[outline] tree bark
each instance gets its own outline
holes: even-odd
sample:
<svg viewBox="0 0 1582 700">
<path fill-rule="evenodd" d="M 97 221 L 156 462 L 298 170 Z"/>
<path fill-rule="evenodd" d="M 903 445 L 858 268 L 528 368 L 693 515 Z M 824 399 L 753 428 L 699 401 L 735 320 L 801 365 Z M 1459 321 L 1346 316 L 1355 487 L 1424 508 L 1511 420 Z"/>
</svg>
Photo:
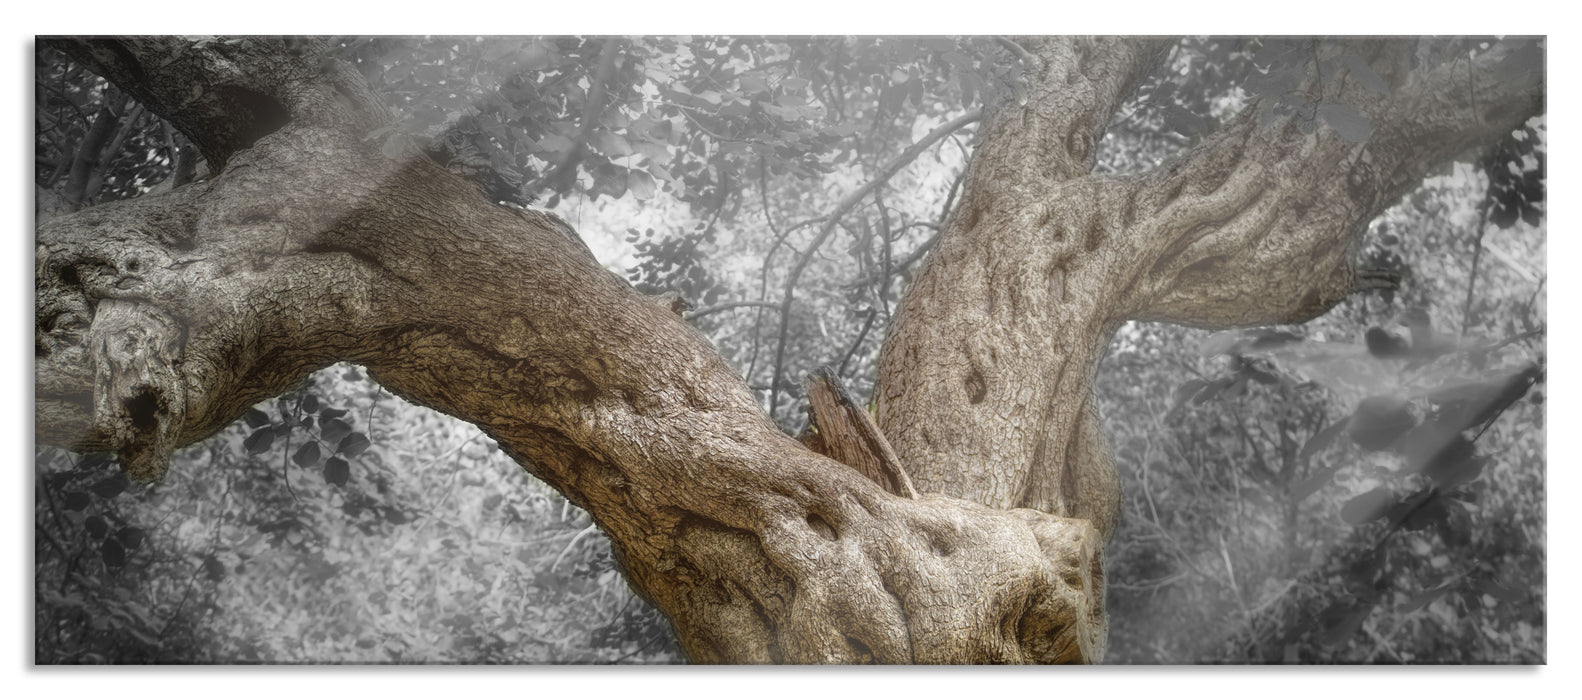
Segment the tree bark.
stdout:
<svg viewBox="0 0 1582 700">
<path fill-rule="evenodd" d="M 271 40 L 96 39 L 63 47 L 176 125 L 201 151 L 214 177 L 167 193 L 108 204 L 41 223 L 37 230 L 36 439 L 81 450 L 115 450 L 132 476 L 157 479 L 172 449 L 204 438 L 332 361 L 357 361 L 394 393 L 478 424 L 526 468 L 587 510 L 611 539 L 630 584 L 670 618 L 693 661 L 944 663 L 1101 661 L 1106 641 L 1101 546 L 1115 524 L 1118 483 L 1090 396 L 1093 371 L 1113 331 L 1129 317 L 1215 326 L 1300 320 L 1321 313 L 1363 282 L 1349 255 L 1365 222 L 1437 163 L 1512 128 L 1538 109 L 1543 91 L 1535 81 L 1481 81 L 1475 112 L 1443 88 L 1466 83 L 1466 64 L 1406 78 L 1397 44 L 1368 44 L 1375 69 L 1395 82 L 1390 98 L 1342 91 L 1374 120 L 1374 138 L 1361 148 L 1324 131 L 1304 136 L 1294 126 L 1260 129 L 1249 111 L 1181 159 L 1141 177 L 1092 176 L 1096 146 L 1112 113 L 1170 48 L 1156 40 L 1099 38 L 1029 41 L 1035 69 L 1027 100 L 994 113 L 956 211 L 905 300 L 880 362 L 879 429 L 920 497 L 895 496 L 851 467 L 811 452 L 773 426 L 731 367 L 663 299 L 647 298 L 598 265 L 572 229 L 551 214 L 500 207 L 408 145 L 393 159 L 374 135 L 390 118 L 357 73 L 306 42 Z"/>
<path fill-rule="evenodd" d="M 342 360 L 362 363 L 390 391 L 478 424 L 525 467 L 586 509 L 610 537 L 629 582 L 670 618 L 688 656 L 701 662 L 952 663 L 1095 661 L 1102 657 L 1105 634 L 1098 536 L 1087 523 L 1029 510 L 1000 510 L 945 497 L 895 497 L 850 467 L 810 452 L 773 425 L 731 368 L 663 299 L 646 298 L 599 265 L 569 226 L 550 214 L 500 207 L 411 147 L 397 160 L 363 138 L 380 116 L 348 73 L 268 41 L 176 48 L 158 40 L 67 47 L 116 79 L 146 82 L 127 90 L 171 110 L 158 86 L 206 75 L 203 66 L 252 61 L 245 74 L 218 76 L 243 82 L 255 72 L 274 77 L 248 87 L 287 117 L 278 129 L 261 135 L 201 113 L 173 120 L 219 170 L 204 182 L 43 222 L 37 230 L 36 437 L 40 442 L 118 452 L 129 474 L 157 479 L 172 448 L 212 435 L 258 401 L 287 390 L 314 369 Z"/>
<path fill-rule="evenodd" d="M 1323 127 L 1305 135 L 1294 119 L 1261 128 L 1256 101 L 1190 151 L 1141 176 L 1093 175 L 1094 145 L 1116 107 L 1164 56 L 1168 45 L 1150 40 L 1101 38 L 1041 41 L 1031 49 L 1040 64 L 1027 104 L 1002 109 L 975 154 L 962 200 L 905 299 L 881 354 L 878 421 L 920 492 L 940 493 L 1003 508 L 1023 507 L 1091 521 L 1108 539 L 1119 511 L 1119 480 L 1091 398 L 1092 375 L 1115 330 L 1127 320 L 1167 321 L 1209 328 L 1301 322 L 1321 314 L 1354 291 L 1391 284 L 1387 275 L 1357 268 L 1354 259 L 1367 223 L 1417 184 L 1436 166 L 1507 134 L 1543 109 L 1541 74 L 1502 75 L 1495 68 L 1510 54 L 1502 47 L 1426 70 L 1413 70 L 1414 40 L 1355 40 L 1330 51 L 1359 56 L 1391 86 L 1388 96 L 1366 89 L 1359 81 L 1309 75 L 1302 92 L 1356 108 L 1371 120 L 1372 138 L 1356 144 Z"/>
</svg>

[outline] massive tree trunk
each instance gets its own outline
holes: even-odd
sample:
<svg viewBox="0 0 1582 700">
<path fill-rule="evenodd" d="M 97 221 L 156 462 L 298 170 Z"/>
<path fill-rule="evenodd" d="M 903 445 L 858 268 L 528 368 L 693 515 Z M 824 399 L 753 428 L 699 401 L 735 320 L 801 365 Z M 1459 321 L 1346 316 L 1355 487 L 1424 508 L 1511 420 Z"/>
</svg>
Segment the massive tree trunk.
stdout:
<svg viewBox="0 0 1582 700">
<path fill-rule="evenodd" d="M 1434 165 L 1519 124 L 1541 106 L 1535 80 L 1482 81 L 1474 108 L 1439 88 L 1468 81 L 1464 64 L 1409 78 L 1397 67 L 1410 44 L 1367 43 L 1362 50 L 1394 85 L 1389 98 L 1349 88 L 1341 95 L 1373 118 L 1374 138 L 1361 148 L 1324 131 L 1304 136 L 1294 125 L 1260 129 L 1250 110 L 1184 158 L 1140 178 L 1092 176 L 1095 147 L 1115 109 L 1168 52 L 1168 43 L 1122 39 L 1067 39 L 1032 42 L 1035 71 L 1028 101 L 995 112 L 976 155 L 961 204 L 906 300 L 881 362 L 879 425 L 904 473 L 882 486 L 851 467 L 808 450 L 770 422 L 731 367 L 662 299 L 645 297 L 599 266 L 572 229 L 551 215 L 496 206 L 412 146 L 393 159 L 370 135 L 390 119 L 358 75 L 308 42 L 143 40 L 63 42 L 62 46 L 181 129 L 200 149 L 215 176 L 192 185 L 47 221 L 37 228 L 36 435 L 40 442 L 118 452 L 131 475 L 157 479 L 172 449 L 211 435 L 252 406 L 333 361 L 355 361 L 400 396 L 476 423 L 528 469 L 588 511 L 610 537 L 632 586 L 671 618 L 685 652 L 696 662 L 1097 662 L 1105 649 L 1102 547 L 1115 521 L 1118 484 L 1089 394 L 1094 368 L 1113 330 L 1130 317 L 1214 326 L 1292 321 L 1315 316 L 1364 283 L 1348 255 L 1365 223 Z"/>
</svg>

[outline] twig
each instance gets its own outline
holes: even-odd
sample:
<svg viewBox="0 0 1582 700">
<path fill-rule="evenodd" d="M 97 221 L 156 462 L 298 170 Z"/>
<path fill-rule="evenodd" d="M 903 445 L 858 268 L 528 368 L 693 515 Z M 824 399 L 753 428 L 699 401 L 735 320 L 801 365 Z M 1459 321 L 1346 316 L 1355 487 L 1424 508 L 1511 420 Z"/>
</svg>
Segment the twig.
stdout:
<svg viewBox="0 0 1582 700">
<path fill-rule="evenodd" d="M 1471 313 L 1474 296 L 1476 281 L 1483 249 L 1483 238 L 1487 228 L 1490 205 L 1486 199 L 1480 208 L 1477 226 L 1477 233 L 1474 244 L 1474 255 L 1469 276 L 1467 291 L 1464 303 L 1461 331 L 1462 337 L 1466 335 L 1471 323 Z"/>
<path fill-rule="evenodd" d="M 590 524 L 578 532 L 557 557 L 550 567 L 549 571 L 554 572 L 563 559 L 577 544 L 580 540 L 588 534 L 597 530 L 597 525 Z"/>
<path fill-rule="evenodd" d="M 918 227 L 931 228 L 935 230 L 935 235 L 931 236 L 900 261 L 892 263 L 889 271 L 891 276 L 902 273 L 921 260 L 935 244 L 938 240 L 940 227 L 938 223 L 926 221 L 913 221 L 902 227 L 903 231 L 909 228 Z M 856 280 L 845 285 L 850 288 L 860 288 L 879 281 L 883 273 L 876 272 L 865 277 Z"/>
<path fill-rule="evenodd" d="M 1043 69 L 1043 61 L 1011 38 L 1004 36 L 994 36 L 995 40 L 1035 71 Z"/>
<path fill-rule="evenodd" d="M 72 164 L 64 194 L 65 201 L 73 211 L 82 207 L 88 197 L 87 188 L 92 174 L 100 165 L 104 148 L 112 136 L 125 102 L 131 98 L 124 98 L 122 109 L 115 109 L 108 105 L 101 107 L 95 117 L 93 125 L 79 143 Z"/>
<path fill-rule="evenodd" d="M 771 382 L 770 416 L 774 416 L 783 382 L 782 378 L 789 327 L 790 309 L 793 302 L 796 283 L 812 258 L 812 253 L 830 237 L 840 219 L 871 193 L 890 179 L 903 167 L 910 163 L 935 143 L 957 130 L 981 118 L 982 110 L 972 110 L 939 126 L 880 168 L 878 175 L 840 201 L 828 215 L 818 235 L 800 257 L 785 282 L 774 366 Z"/>
<path fill-rule="evenodd" d="M 880 226 L 880 234 L 882 245 L 882 263 L 881 268 L 882 276 L 877 293 L 878 300 L 882 306 L 887 323 L 891 321 L 891 310 L 888 298 L 892 267 L 892 252 L 891 229 L 888 213 L 881 197 L 882 189 L 874 192 L 874 201 L 879 214 Z M 865 325 L 864 334 L 868 330 Z"/>
<path fill-rule="evenodd" d="M 282 470 L 282 475 L 286 488 L 291 495 L 295 503 L 301 506 L 301 502 L 290 483 L 289 476 L 289 467 L 291 456 L 291 431 L 288 425 L 286 433 L 286 438 L 283 451 Z"/>
<path fill-rule="evenodd" d="M 90 178 L 85 190 L 85 196 L 89 199 L 97 199 L 103 190 L 107 171 L 114 162 L 126 141 L 135 129 L 139 120 L 144 116 L 146 109 L 141 103 L 133 103 L 121 120 L 115 136 L 104 149 L 99 160 L 104 167 L 98 167 Z"/>
<path fill-rule="evenodd" d="M 1187 572 L 1183 571 L 1152 581 L 1139 583 L 1128 583 L 1113 581 L 1106 584 L 1107 588 L 1112 589 L 1132 591 L 1154 591 L 1164 588 L 1177 581 L 1187 578 Z"/>
<path fill-rule="evenodd" d="M 461 470 L 457 468 L 452 470 L 445 494 L 440 501 L 429 512 L 424 521 L 416 530 L 412 536 L 418 538 L 432 522 L 454 492 L 454 487 Z M 484 434 L 480 432 L 461 442 L 445 453 L 432 460 L 419 471 L 424 471 L 456 453 L 463 447 L 475 441 Z"/>
<path fill-rule="evenodd" d="M 1251 614 L 1242 591 L 1237 581 L 1226 541 L 1222 533 L 1219 538 L 1220 549 L 1232 590 L 1244 615 L 1250 619 Z"/>
<path fill-rule="evenodd" d="M 1377 646 L 1375 651 L 1375 655 L 1381 650 L 1388 654 L 1396 663 L 1406 664 L 1406 662 L 1394 648 L 1387 639 L 1376 631 L 1364 625 L 1364 630 Z"/>
<path fill-rule="evenodd" d="M 847 365 L 857 349 L 864 340 L 872 327 L 873 323 L 877 316 L 877 310 L 870 308 L 865 322 L 861 330 L 854 341 L 848 349 L 838 366 L 836 373 L 837 376 L 844 376 Z"/>
<path fill-rule="evenodd" d="M 781 305 L 777 302 L 750 300 L 725 302 L 687 313 L 685 317 L 689 320 L 693 320 L 716 313 L 736 308 L 749 307 L 760 307 L 776 309 Z"/>
</svg>

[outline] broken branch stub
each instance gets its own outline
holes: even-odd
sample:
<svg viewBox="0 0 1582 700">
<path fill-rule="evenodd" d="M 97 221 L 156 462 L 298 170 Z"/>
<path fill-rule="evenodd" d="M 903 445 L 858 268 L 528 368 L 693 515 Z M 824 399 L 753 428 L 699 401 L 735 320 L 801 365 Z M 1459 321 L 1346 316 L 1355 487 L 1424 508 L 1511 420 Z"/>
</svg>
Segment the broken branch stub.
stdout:
<svg viewBox="0 0 1582 700">
<path fill-rule="evenodd" d="M 853 468 L 892 494 L 915 499 L 917 494 L 903 466 L 867 411 L 854 401 L 839 378 L 829 367 L 823 367 L 810 376 L 807 387 L 810 432 L 805 436 L 804 444 L 819 453 Z"/>
</svg>

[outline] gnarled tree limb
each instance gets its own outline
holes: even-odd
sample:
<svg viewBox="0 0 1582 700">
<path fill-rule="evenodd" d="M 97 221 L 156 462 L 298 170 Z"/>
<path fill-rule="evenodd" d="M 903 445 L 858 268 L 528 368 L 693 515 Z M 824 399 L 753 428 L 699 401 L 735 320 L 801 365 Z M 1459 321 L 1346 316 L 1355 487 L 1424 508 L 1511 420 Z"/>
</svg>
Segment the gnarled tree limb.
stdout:
<svg viewBox="0 0 1582 700">
<path fill-rule="evenodd" d="M 358 361 L 391 392 L 479 424 L 507 453 L 586 510 L 609 536 L 631 584 L 670 618 L 689 657 L 705 662 L 1071 662 L 1101 660 L 1106 639 L 1100 537 L 1088 523 L 1029 510 L 1000 510 L 945 497 L 898 498 L 846 466 L 806 450 L 770 422 L 735 372 L 664 300 L 645 297 L 598 264 L 568 225 L 549 214 L 496 207 L 465 181 L 417 154 L 398 161 L 364 139 L 369 113 L 348 109 L 338 82 L 358 77 L 336 68 L 311 68 L 279 42 L 243 40 L 187 48 L 164 39 L 125 50 L 91 46 L 114 79 L 185 130 L 217 168 L 213 178 L 163 194 L 105 205 L 45 222 L 37 228 L 36 438 L 82 450 L 116 450 L 138 478 L 157 478 L 169 449 L 210 436 L 259 400 L 281 393 L 331 361 Z M 218 115 L 251 103 L 179 99 L 169 78 L 178 72 L 210 94 L 206 71 L 266 96 L 289 120 L 266 134 L 257 118 L 229 127 Z"/>
</svg>

